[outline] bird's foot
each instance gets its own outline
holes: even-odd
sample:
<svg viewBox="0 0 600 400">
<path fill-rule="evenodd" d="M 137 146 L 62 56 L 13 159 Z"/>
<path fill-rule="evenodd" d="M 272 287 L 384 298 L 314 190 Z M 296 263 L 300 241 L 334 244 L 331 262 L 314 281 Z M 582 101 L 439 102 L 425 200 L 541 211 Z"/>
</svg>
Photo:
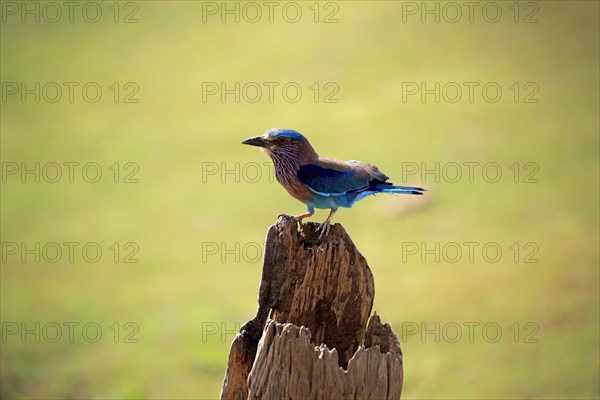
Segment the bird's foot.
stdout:
<svg viewBox="0 0 600 400">
<path fill-rule="evenodd" d="M 294 216 L 283 213 L 278 215 L 278 219 L 283 217 L 284 218 L 292 219 L 296 221 L 297 221 L 297 218 Z"/>
<path fill-rule="evenodd" d="M 328 235 L 330 231 L 330 222 L 326 220 L 326 221 L 321 224 L 320 225 L 317 229 L 318 233 L 319 231 L 320 233 L 318 238 L 320 242 L 324 237 Z"/>
<path fill-rule="evenodd" d="M 302 219 L 299 217 L 283 213 L 278 215 L 278 219 L 283 217 L 285 219 L 289 219 L 295 222 L 298 226 L 300 231 L 302 231 Z"/>
</svg>

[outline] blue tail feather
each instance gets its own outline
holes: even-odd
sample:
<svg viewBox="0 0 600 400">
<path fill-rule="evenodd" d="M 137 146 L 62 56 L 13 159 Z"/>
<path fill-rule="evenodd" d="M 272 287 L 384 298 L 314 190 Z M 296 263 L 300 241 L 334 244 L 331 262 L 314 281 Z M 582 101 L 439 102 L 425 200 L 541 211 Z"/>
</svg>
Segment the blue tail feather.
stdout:
<svg viewBox="0 0 600 400">
<path fill-rule="evenodd" d="M 392 193 L 410 194 L 417 195 L 422 195 L 427 190 L 423 188 L 404 186 L 396 186 L 391 184 L 384 183 L 378 184 L 374 186 L 375 191 L 381 192 Z"/>
<path fill-rule="evenodd" d="M 374 195 L 378 193 L 395 193 L 402 194 L 423 195 L 426 189 L 416 187 L 402 186 L 396 186 L 390 183 L 379 183 L 374 185 L 373 185 L 366 189 L 358 191 L 348 192 L 346 196 L 351 203 L 358 201 L 370 195 Z"/>
</svg>

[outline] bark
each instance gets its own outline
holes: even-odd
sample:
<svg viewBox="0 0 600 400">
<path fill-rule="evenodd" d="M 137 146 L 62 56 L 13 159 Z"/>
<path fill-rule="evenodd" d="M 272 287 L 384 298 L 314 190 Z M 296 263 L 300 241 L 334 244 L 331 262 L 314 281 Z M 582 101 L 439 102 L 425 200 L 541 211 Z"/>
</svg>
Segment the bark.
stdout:
<svg viewBox="0 0 600 400">
<path fill-rule="evenodd" d="M 387 324 L 382 325 L 376 313 L 369 322 L 374 296 L 373 277 L 365 259 L 359 252 L 342 226 L 335 223 L 326 237 L 319 242 L 316 223 L 305 223 L 299 233 L 296 222 L 283 215 L 267 232 L 263 266 L 256 317 L 245 324 L 233 341 L 221 395 L 221 399 L 258 399 L 357 398 L 374 399 L 399 398 L 402 384 L 402 355 L 398 340 Z"/>
</svg>

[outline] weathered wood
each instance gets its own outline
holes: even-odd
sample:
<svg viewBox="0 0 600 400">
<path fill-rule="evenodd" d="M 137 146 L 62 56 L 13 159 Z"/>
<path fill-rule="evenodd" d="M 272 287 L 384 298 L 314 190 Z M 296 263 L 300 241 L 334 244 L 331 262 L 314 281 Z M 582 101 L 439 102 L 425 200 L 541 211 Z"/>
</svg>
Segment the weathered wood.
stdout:
<svg viewBox="0 0 600 400">
<path fill-rule="evenodd" d="M 283 215 L 267 232 L 263 265 L 256 317 L 244 325 L 233 341 L 221 395 L 222 399 L 248 399 L 248 377 L 255 383 L 253 397 L 266 399 L 280 398 L 277 391 L 282 390 L 296 398 L 306 399 L 306 392 L 323 395 L 318 382 L 324 382 L 321 373 L 335 375 L 329 368 L 342 371 L 347 368 L 348 372 L 329 380 L 326 390 L 341 395 L 363 393 L 360 388 L 352 386 L 352 382 L 363 382 L 360 387 L 365 387 L 367 378 L 370 386 L 382 379 L 370 375 L 363 358 L 368 355 L 368 360 L 375 360 L 375 344 L 392 355 L 377 355 L 387 367 L 377 367 L 377 371 L 385 372 L 386 380 L 395 383 L 383 385 L 387 388 L 386 396 L 372 397 L 383 392 L 369 392 L 360 398 L 380 398 L 399 398 L 402 381 L 402 358 L 397 339 L 387 325 L 381 325 L 378 318 L 369 322 L 369 329 L 365 339 L 365 329 L 372 307 L 374 296 L 373 277 L 365 259 L 358 251 L 341 225 L 335 223 L 326 237 L 319 242 L 316 223 L 305 223 L 299 232 L 295 220 Z M 295 324 L 302 333 L 295 334 L 293 328 L 285 336 L 303 337 L 302 342 L 310 343 L 306 349 L 298 350 L 298 344 L 289 344 L 311 360 L 315 346 L 320 346 L 322 355 L 327 350 L 328 363 L 314 362 L 310 365 L 321 370 L 320 373 L 287 375 L 287 379 L 296 377 L 307 382 L 289 381 L 284 389 L 282 381 L 275 376 L 268 378 L 279 386 L 269 390 L 255 382 L 264 382 L 264 373 L 281 373 L 281 365 L 268 367 L 269 371 L 263 371 L 264 361 L 258 366 L 257 348 L 262 334 L 264 340 L 269 328 L 274 333 L 276 325 L 265 326 L 269 313 L 274 322 Z M 277 354 L 269 345 L 272 341 L 262 345 L 262 354 Z M 299 365 L 300 359 L 294 358 L 293 368 L 308 372 L 308 366 Z M 285 340 L 281 339 L 280 351 L 288 351 Z M 354 356 L 354 366 L 350 367 L 349 360 Z M 357 352 L 366 340 L 367 347 Z M 374 369 L 375 361 L 370 361 L 369 366 Z"/>
<path fill-rule="evenodd" d="M 399 399 L 402 385 L 402 355 L 393 351 L 381 354 L 378 346 L 368 348 L 361 346 L 349 361 L 347 371 L 338 366 L 338 354 L 335 349 L 331 350 L 325 345 L 315 346 L 311 339 L 311 335 L 308 329 L 291 324 L 280 324 L 269 319 L 259 344 L 255 362 L 249 376 L 249 399 Z M 378 317 L 374 316 L 370 324 L 381 326 Z M 392 337 L 385 339 L 392 341 L 397 339 L 390 330 Z"/>
<path fill-rule="evenodd" d="M 282 271 L 286 274 L 285 279 L 277 279 L 283 282 L 282 289 L 271 306 L 272 311 L 271 318 L 280 323 L 290 323 L 310 329 L 315 344 L 324 344 L 338 352 L 340 366 L 345 367 L 356 350 L 364 341 L 365 329 L 372 308 L 374 297 L 374 280 L 365 258 L 359 253 L 341 224 L 333 224 L 327 238 L 321 242 L 317 240 L 316 223 L 305 223 L 301 234 L 297 231 L 293 222 L 291 224 L 286 220 L 279 220 L 285 223 L 280 229 L 276 228 L 277 235 L 271 241 L 279 244 L 273 253 L 266 255 L 265 262 L 272 262 L 279 275 Z"/>
<path fill-rule="evenodd" d="M 370 318 L 365 339 L 365 345 L 367 348 L 378 345 L 382 353 L 392 352 L 398 354 L 402 354 L 399 341 L 397 337 L 393 332 L 389 324 L 381 324 L 380 318 L 375 312 L 371 318 Z"/>
<path fill-rule="evenodd" d="M 226 371 L 221 393 L 221 399 L 246 399 L 248 395 L 247 380 L 255 358 L 258 343 L 261 337 L 263 324 L 259 324 L 255 318 L 243 325 L 233 341 L 230 352 Z"/>
</svg>

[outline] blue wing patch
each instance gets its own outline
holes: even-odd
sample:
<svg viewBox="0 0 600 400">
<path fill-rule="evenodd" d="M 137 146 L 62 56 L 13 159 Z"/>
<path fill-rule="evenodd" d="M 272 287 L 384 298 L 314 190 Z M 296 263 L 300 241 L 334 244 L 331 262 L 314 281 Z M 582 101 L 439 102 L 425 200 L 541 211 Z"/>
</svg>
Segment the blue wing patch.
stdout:
<svg viewBox="0 0 600 400">
<path fill-rule="evenodd" d="M 339 171 L 328 168 L 324 168 L 314 164 L 308 164 L 300 167 L 297 174 L 300 181 L 312 191 L 320 195 L 327 196 L 340 196 L 345 194 L 350 191 L 362 190 L 368 188 L 368 182 L 363 182 L 354 178 L 356 173 L 352 170 L 344 171 Z"/>
</svg>

